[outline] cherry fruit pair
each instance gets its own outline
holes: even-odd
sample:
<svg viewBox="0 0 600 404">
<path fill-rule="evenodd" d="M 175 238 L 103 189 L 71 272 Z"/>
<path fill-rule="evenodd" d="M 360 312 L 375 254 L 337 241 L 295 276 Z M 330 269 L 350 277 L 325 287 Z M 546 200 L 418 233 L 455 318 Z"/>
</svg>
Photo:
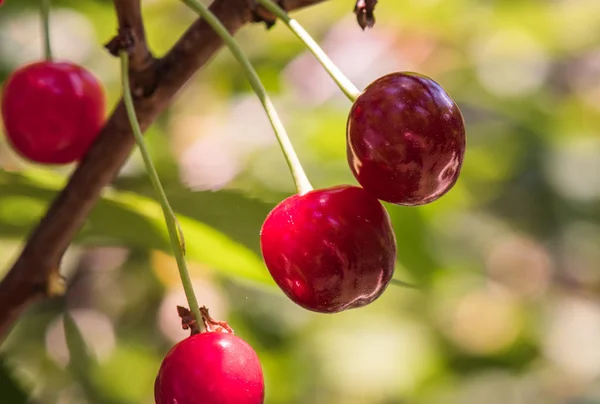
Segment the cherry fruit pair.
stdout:
<svg viewBox="0 0 600 404">
<path fill-rule="evenodd" d="M 97 79 L 87 70 L 73 63 L 64 62 L 41 61 L 23 66 L 12 73 L 5 83 L 2 95 L 1 113 L 3 119 L 6 137 L 16 152 L 28 160 L 43 164 L 65 164 L 79 161 L 85 154 L 101 129 L 105 113 L 105 99 L 103 90 Z"/>
<path fill-rule="evenodd" d="M 295 195 L 283 201 L 269 213 L 261 230 L 261 248 L 266 265 L 275 281 L 290 299 L 304 308 L 317 312 L 332 313 L 369 304 L 382 295 L 392 278 L 396 256 L 396 240 L 387 212 L 379 200 L 401 205 L 414 206 L 433 202 L 449 191 L 458 179 L 466 147 L 465 129 L 461 111 L 440 85 L 431 79 L 420 74 L 401 72 L 381 77 L 372 83 L 361 93 L 352 106 L 347 123 L 347 158 L 352 172 L 362 187 L 342 186 L 312 191 L 302 195 Z"/>
</svg>

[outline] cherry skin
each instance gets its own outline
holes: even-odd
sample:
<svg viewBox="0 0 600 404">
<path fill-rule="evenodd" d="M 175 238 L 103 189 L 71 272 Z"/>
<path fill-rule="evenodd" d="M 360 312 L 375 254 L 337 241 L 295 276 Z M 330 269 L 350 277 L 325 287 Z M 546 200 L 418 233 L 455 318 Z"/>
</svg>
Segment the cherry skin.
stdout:
<svg viewBox="0 0 600 404">
<path fill-rule="evenodd" d="M 463 117 L 458 107 L 441 86 L 430 78 L 416 73 L 398 72 L 381 77 L 370 84 L 358 97 L 351 109 L 347 123 L 347 159 L 354 176 L 361 185 L 380 200 L 402 205 L 421 205 L 435 201 L 450 190 L 457 181 L 465 154 L 466 140 Z"/>
<path fill-rule="evenodd" d="M 267 267 L 276 283 L 291 300 L 309 310 L 325 313 L 333 313 L 366 305 L 377 299 L 384 291 L 392 278 L 396 256 L 396 244 L 394 232 L 387 211 L 377 199 L 363 189 L 355 186 L 344 185 L 331 188 L 314 190 L 303 195 L 294 195 L 281 202 L 268 215 L 261 229 L 261 249 Z"/>
<path fill-rule="evenodd" d="M 257 354 L 246 342 L 233 334 L 221 332 L 204 332 L 188 337 L 174 346 L 164 359 L 155 382 L 155 404 L 264 404 L 264 382 L 262 370 Z"/>
<path fill-rule="evenodd" d="M 102 87 L 92 74 L 80 66 L 67 62 L 41 61 L 23 66 L 11 74 L 4 87 L 1 108 L 7 139 L 18 154 L 31 161 L 43 164 L 65 164 L 80 160 L 85 154 L 102 127 L 105 113 L 105 98 Z"/>
</svg>

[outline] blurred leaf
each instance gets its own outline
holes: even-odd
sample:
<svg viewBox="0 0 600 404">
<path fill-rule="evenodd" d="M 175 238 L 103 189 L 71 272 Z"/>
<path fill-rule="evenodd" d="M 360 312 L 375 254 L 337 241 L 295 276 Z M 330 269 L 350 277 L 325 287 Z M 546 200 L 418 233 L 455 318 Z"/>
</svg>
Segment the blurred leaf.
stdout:
<svg viewBox="0 0 600 404">
<path fill-rule="evenodd" d="M 100 371 L 103 369 L 97 362 L 91 353 L 78 326 L 72 316 L 67 311 L 63 315 L 63 322 L 65 334 L 70 360 L 68 365 L 69 369 L 73 376 L 81 385 L 91 403 L 100 404 L 118 404 L 126 402 L 121 400 L 110 397 L 110 392 L 100 386 L 98 381 L 95 376 Z"/>
<path fill-rule="evenodd" d="M 276 204 L 252 197 L 235 190 L 221 190 L 217 192 L 206 191 L 202 192 L 194 192 L 179 183 L 178 173 L 168 174 L 161 165 L 160 174 L 171 205 L 176 212 L 206 224 L 226 234 L 234 240 L 246 246 L 257 253 L 260 253 L 259 230 L 265 217 Z M 154 192 L 147 178 L 119 178 L 115 183 L 116 189 L 129 190 L 141 195 L 150 197 Z"/>
<path fill-rule="evenodd" d="M 147 398 L 152 397 L 154 380 L 160 365 L 160 359 L 156 356 L 137 345 L 125 346 L 119 345 L 107 363 L 100 367 L 94 375 L 99 388 L 106 396 L 109 402 L 119 402 L 134 403 L 149 402 Z"/>
<path fill-rule="evenodd" d="M 6 365 L 3 359 L 0 359 L 0 396 L 3 403 L 19 404 L 23 403 L 24 404 L 28 402 L 28 398 L 25 392 L 12 375 L 10 371 Z"/>
<path fill-rule="evenodd" d="M 90 354 L 85 341 L 75 321 L 69 313 L 65 312 L 63 315 L 63 323 L 66 341 L 69 352 L 70 361 L 69 362 L 69 368 L 74 374 L 85 375 L 89 374 L 90 371 L 95 362 L 94 358 Z"/>
<path fill-rule="evenodd" d="M 76 240 L 78 243 L 100 245 L 124 245 L 147 249 L 159 249 L 170 253 L 169 239 L 160 205 L 152 199 L 128 192 L 108 190 L 93 210 Z M 3 191 L 0 197 L 0 237 L 23 237 L 37 222 L 45 210 L 45 206 L 53 199 L 65 180 L 57 174 L 43 170 L 30 170 L 20 173 L 0 172 L 0 187 Z M 260 258 L 253 252 L 212 227 L 186 216 L 177 215 L 187 241 L 187 258 L 220 270 L 226 276 L 259 282 L 265 284 L 273 284 Z"/>
<path fill-rule="evenodd" d="M 420 287 L 426 287 L 431 280 L 436 270 L 440 268 L 436 260 L 435 255 L 428 244 L 430 227 L 423 217 L 421 210 L 401 207 L 386 204 L 395 230 L 398 247 L 398 260 L 400 263 Z"/>
<path fill-rule="evenodd" d="M 521 371 L 528 368 L 527 367 L 540 356 L 539 348 L 534 342 L 524 339 L 518 341 L 510 347 L 507 351 L 497 354 L 482 356 L 469 355 L 463 352 L 454 350 L 454 347 L 444 346 L 448 350 L 447 354 L 448 366 L 463 375 L 476 374 L 480 374 L 486 369 L 505 369 L 515 371 Z"/>
</svg>

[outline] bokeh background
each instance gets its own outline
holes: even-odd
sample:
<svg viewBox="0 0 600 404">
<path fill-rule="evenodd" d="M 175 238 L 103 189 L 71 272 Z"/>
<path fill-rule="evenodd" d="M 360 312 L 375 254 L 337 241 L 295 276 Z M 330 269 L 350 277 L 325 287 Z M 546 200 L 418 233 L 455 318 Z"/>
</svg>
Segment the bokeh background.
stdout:
<svg viewBox="0 0 600 404">
<path fill-rule="evenodd" d="M 172 106 L 147 133 L 146 138 L 175 209 L 181 214 L 197 294 L 217 318 L 227 320 L 258 352 L 265 369 L 268 404 L 600 404 L 600 4 L 598 0 L 380 0 L 376 29 L 362 33 L 354 19 L 351 0 L 333 0 L 294 14 L 359 88 L 389 71 L 410 70 L 427 74 L 441 83 L 462 108 L 468 128 L 468 149 L 462 175 L 453 190 L 435 203 L 419 208 L 388 206 L 397 235 L 399 255 L 395 278 L 414 284 L 417 288 L 390 286 L 379 300 L 365 308 L 334 315 L 313 314 L 293 305 L 271 282 L 260 257 L 258 233 L 265 215 L 279 201 L 294 192 L 293 183 L 264 114 L 234 60 L 225 49 L 191 81 Z M 0 351 L 0 403 L 153 403 L 153 381 L 164 354 L 187 333 L 180 329 L 174 306 L 185 303 L 159 210 L 138 154 L 134 153 L 112 188 L 107 191 L 64 259 L 62 270 L 71 285 L 67 296 L 38 304 L 21 319 Z M 271 93 L 315 187 L 354 182 L 345 160 L 345 123 L 350 104 L 286 26 L 279 24 L 270 31 L 256 24 L 237 36 Z M 28 231 L 35 225 L 73 167 L 50 169 L 29 165 L 10 152 L 0 130 L 0 276 L 13 262 Z M 86 65 L 104 82 L 110 106 L 120 95 L 118 62 L 101 48 L 117 29 L 111 1 L 56 0 L 51 20 L 55 55 Z M 41 57 L 41 39 L 36 0 L 7 0 L 0 10 L 0 83 L 18 65 Z M 144 0 L 144 11 L 150 44 L 157 55 L 163 54 L 195 17 L 176 0 Z M 89 346 L 90 356 L 68 353 L 62 324 L 64 311 L 68 309 Z"/>
</svg>

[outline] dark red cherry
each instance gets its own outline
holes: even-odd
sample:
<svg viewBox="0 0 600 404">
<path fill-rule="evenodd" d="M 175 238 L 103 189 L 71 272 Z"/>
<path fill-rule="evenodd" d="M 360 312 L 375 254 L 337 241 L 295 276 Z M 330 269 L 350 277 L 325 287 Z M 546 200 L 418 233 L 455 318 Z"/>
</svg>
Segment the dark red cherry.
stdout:
<svg viewBox="0 0 600 404">
<path fill-rule="evenodd" d="M 97 135 L 103 123 L 105 111 L 105 99 L 102 87 L 92 74 L 80 66 L 66 62 L 57 62 L 41 61 L 23 66 L 11 74 L 4 86 L 1 109 L 7 140 L 20 155 L 34 162 L 45 164 L 64 164 L 80 160 L 84 155 Z"/>
<path fill-rule="evenodd" d="M 350 167 L 359 183 L 380 200 L 403 205 L 422 205 L 436 200 L 450 190 L 458 179 L 466 148 L 465 128 L 462 115 L 458 107 L 439 84 L 427 77 L 416 73 L 399 72 L 384 76 L 371 83 L 360 95 L 352 106 L 347 124 L 347 156 Z"/>
<path fill-rule="evenodd" d="M 164 359 L 155 382 L 155 404 L 264 404 L 264 383 L 262 369 L 256 353 L 245 341 L 232 334 L 221 332 L 203 332 L 189 337 L 175 345 Z"/>
<path fill-rule="evenodd" d="M 275 281 L 287 296 L 298 305 L 315 312 L 332 313 L 366 305 L 378 298 L 384 291 L 392 277 L 396 256 L 395 235 L 386 210 L 376 198 L 361 188 L 352 186 L 339 186 L 331 188 L 315 190 L 302 195 L 294 195 L 281 202 L 268 214 L 261 231 L 261 248 L 266 265 Z"/>
</svg>

